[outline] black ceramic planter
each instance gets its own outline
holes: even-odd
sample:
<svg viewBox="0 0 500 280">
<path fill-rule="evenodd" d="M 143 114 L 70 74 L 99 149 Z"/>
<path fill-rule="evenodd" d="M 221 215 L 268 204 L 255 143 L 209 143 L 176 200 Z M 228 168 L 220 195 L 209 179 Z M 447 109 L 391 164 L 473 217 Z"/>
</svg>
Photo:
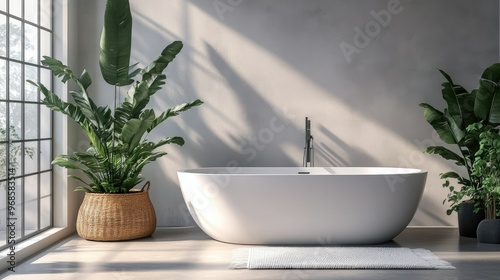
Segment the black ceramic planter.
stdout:
<svg viewBox="0 0 500 280">
<path fill-rule="evenodd" d="M 483 243 L 496 244 L 500 244 L 500 220 L 498 219 L 488 219 L 481 221 L 477 229 L 477 236 L 478 242 Z"/>
<path fill-rule="evenodd" d="M 466 203 L 462 203 L 459 211 L 458 212 L 458 216 L 459 232 L 460 236 L 477 238 L 477 228 L 480 222 L 485 219 L 484 210 L 474 214 L 474 203 Z"/>
</svg>

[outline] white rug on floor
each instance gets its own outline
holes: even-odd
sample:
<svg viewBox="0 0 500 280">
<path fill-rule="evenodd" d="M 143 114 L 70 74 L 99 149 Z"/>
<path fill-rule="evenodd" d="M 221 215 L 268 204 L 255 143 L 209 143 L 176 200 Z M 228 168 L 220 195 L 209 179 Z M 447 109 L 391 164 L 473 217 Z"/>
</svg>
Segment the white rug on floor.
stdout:
<svg viewBox="0 0 500 280">
<path fill-rule="evenodd" d="M 242 248 L 233 250 L 233 259 L 229 268 L 234 269 L 455 269 L 450 263 L 439 258 L 428 250 L 424 249 L 395 248 L 385 247 L 252 247 L 250 248 Z"/>
</svg>

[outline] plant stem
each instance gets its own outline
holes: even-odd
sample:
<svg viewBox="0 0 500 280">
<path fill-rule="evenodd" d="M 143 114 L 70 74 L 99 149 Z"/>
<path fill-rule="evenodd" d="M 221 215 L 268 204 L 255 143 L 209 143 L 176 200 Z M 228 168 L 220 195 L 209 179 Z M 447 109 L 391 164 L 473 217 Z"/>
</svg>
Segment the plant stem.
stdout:
<svg viewBox="0 0 500 280">
<path fill-rule="evenodd" d="M 114 121 L 112 125 L 113 127 L 111 134 L 112 132 L 112 146 L 111 157 L 112 165 L 114 168 L 114 156 L 115 144 L 115 140 Z M 120 88 L 115 85 L 114 87 L 114 91 L 113 114 L 116 112 L 117 104 L 117 93 L 119 89 Z M 114 184 L 114 169 L 113 167 L 111 176 L 112 180 L 112 184 Z M 121 194 L 121 186 L 119 186 L 119 191 Z"/>
</svg>

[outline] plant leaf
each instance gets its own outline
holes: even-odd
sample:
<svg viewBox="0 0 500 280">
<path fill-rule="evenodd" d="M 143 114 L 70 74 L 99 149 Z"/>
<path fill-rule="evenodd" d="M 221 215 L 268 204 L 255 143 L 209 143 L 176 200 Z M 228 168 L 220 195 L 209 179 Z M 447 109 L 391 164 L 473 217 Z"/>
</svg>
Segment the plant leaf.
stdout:
<svg viewBox="0 0 500 280">
<path fill-rule="evenodd" d="M 103 179 L 96 175 L 91 169 L 87 169 L 83 168 L 72 162 L 73 161 L 77 162 L 77 158 L 67 155 L 62 155 L 57 157 L 52 161 L 53 166 L 54 165 L 55 165 L 69 169 L 79 170 L 80 171 L 86 175 L 94 184 L 99 185 Z M 90 183 L 89 186 L 91 185 Z"/>
<path fill-rule="evenodd" d="M 439 136 L 441 140 L 448 144 L 458 144 L 453 133 L 452 129 L 443 113 L 439 111 L 430 105 L 426 103 L 422 103 L 418 105 L 424 108 L 424 116 L 427 122 L 435 129 Z"/>
<path fill-rule="evenodd" d="M 141 73 L 142 75 L 155 74 L 159 74 L 163 72 L 163 71 L 168 65 L 172 61 L 173 61 L 176 56 L 181 50 L 183 47 L 183 43 L 180 41 L 174 41 L 166 47 L 164 49 L 159 57 L 155 61 L 145 68 L 143 70 Z"/>
<path fill-rule="evenodd" d="M 132 119 L 127 122 L 124 126 L 122 132 L 122 140 L 124 144 L 128 146 L 128 150 L 129 152 L 133 151 L 135 147 L 139 144 L 144 134 L 151 125 L 155 119 L 155 115 L 153 110 L 145 110 L 141 115 L 140 119 Z"/>
<path fill-rule="evenodd" d="M 444 110 L 444 115 L 450 128 L 454 138 L 455 138 L 456 143 L 460 143 L 465 136 L 465 131 L 461 129 L 460 129 L 459 125 L 455 122 L 455 120 L 449 113 L 447 109 Z"/>
<path fill-rule="evenodd" d="M 68 116 L 77 122 L 78 124 L 83 125 L 87 124 L 85 117 L 81 111 L 80 108 L 70 103 L 67 103 L 63 101 L 55 94 L 46 88 L 43 84 L 34 82 L 29 79 L 27 82 L 37 87 L 40 91 L 45 97 L 42 101 L 42 103 L 52 110 L 60 112 Z"/>
<path fill-rule="evenodd" d="M 81 191 L 89 193 L 94 193 L 94 192 L 91 188 L 80 186 L 78 187 L 76 187 L 74 191 Z"/>
<path fill-rule="evenodd" d="M 475 101 L 475 106 L 474 111 L 477 116 L 488 123 L 495 124 L 500 124 L 500 97 L 499 93 L 498 84 L 500 80 L 500 63 L 495 63 L 486 69 L 483 73 L 480 80 Z"/>
<path fill-rule="evenodd" d="M 424 150 L 426 153 L 439 155 L 445 159 L 454 161 L 458 165 L 463 166 L 465 165 L 464 158 L 460 156 L 454 152 L 444 147 L 440 146 L 429 146 Z"/>
<path fill-rule="evenodd" d="M 171 117 L 179 115 L 179 113 L 187 110 L 195 106 L 198 106 L 204 103 L 200 100 L 198 99 L 192 102 L 181 104 L 164 112 L 159 116 L 158 116 L 147 130 L 149 132 L 152 130 L 161 123 L 167 119 Z"/>
<path fill-rule="evenodd" d="M 166 47 L 165 47 L 160 56 L 156 60 L 140 71 L 142 76 L 141 81 L 136 83 L 129 91 L 125 100 L 133 105 L 133 113 L 130 115 L 135 118 L 146 105 L 149 101 L 150 97 L 158 91 L 165 82 L 166 76 L 162 73 L 170 63 L 182 49 L 183 45 L 181 41 L 175 41 Z"/>
<path fill-rule="evenodd" d="M 92 80 L 90 76 L 87 71 L 88 70 L 84 70 L 81 75 L 79 79 L 82 85 L 85 90 L 92 84 Z"/>
<path fill-rule="evenodd" d="M 152 149 L 155 149 L 164 145 L 169 144 L 176 144 L 180 146 L 183 146 L 185 142 L 183 138 L 181 137 L 176 136 L 174 137 L 170 137 L 162 140 L 158 142 L 154 145 Z"/>
<path fill-rule="evenodd" d="M 451 178 L 455 179 L 459 179 L 463 178 L 458 173 L 451 171 L 449 172 L 448 172 L 441 174 L 440 178 L 443 179 L 447 179 Z"/>
<path fill-rule="evenodd" d="M 100 67 L 103 78 L 109 84 L 119 86 L 132 84 L 133 80 L 129 78 L 129 66 L 131 49 L 132 35 L 132 17 L 128 0 L 107 0 L 104 18 L 104 26 L 101 34 L 100 49 Z"/>
<path fill-rule="evenodd" d="M 132 104 L 128 102 L 124 102 L 120 107 L 116 108 L 116 110 L 114 114 L 114 133 L 119 136 L 122 132 L 123 127 L 127 121 L 131 119 L 132 118 L 131 114 L 133 110 L 133 108 Z"/>
<path fill-rule="evenodd" d="M 70 93 L 70 94 L 73 98 L 76 104 L 80 110 L 85 116 L 88 121 L 92 124 L 97 127 L 99 126 L 99 121 L 96 117 L 98 116 L 95 111 L 95 104 L 92 103 L 88 97 L 88 95 L 81 93 L 83 92 L 73 91 L 68 92 Z"/>
</svg>

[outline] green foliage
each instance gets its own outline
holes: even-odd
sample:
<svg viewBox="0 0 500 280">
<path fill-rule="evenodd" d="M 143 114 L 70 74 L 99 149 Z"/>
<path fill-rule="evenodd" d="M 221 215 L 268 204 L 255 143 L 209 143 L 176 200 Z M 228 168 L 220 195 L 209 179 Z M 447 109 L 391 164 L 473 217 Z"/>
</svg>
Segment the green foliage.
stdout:
<svg viewBox="0 0 500 280">
<path fill-rule="evenodd" d="M 420 106 L 424 108 L 424 116 L 426 120 L 438 134 L 441 140 L 447 144 L 457 146 L 459 154 L 441 146 L 435 146 L 427 147 L 424 152 L 438 155 L 447 160 L 452 160 L 459 166 L 464 166 L 467 172 L 467 177 L 463 177 L 454 171 L 441 174 L 441 178 L 445 180 L 443 187 L 450 191 L 443 203 L 447 201 L 451 204 L 447 214 L 459 210 L 460 204 L 465 198 L 475 201 L 477 211 L 483 204 L 484 195 L 482 191 L 483 177 L 473 172 L 473 165 L 476 159 L 476 155 L 480 148 L 480 130 L 467 128 L 477 125 L 496 127 L 500 122 L 500 93 L 500 68 L 500 64 L 496 63 L 487 68 L 483 73 L 480 79 L 478 88 L 469 92 L 461 86 L 454 83 L 450 76 L 443 71 L 439 70 L 446 80 L 442 85 L 442 96 L 448 107 L 441 111 L 426 103 L 421 103 Z M 449 181 L 454 179 L 462 187 L 456 188 Z"/>
<path fill-rule="evenodd" d="M 472 185 L 470 180 L 465 178 L 461 176 L 458 173 L 451 171 L 444 173 L 442 173 L 440 178 L 445 180 L 443 184 L 443 188 L 447 188 L 449 192 L 447 195 L 446 199 L 443 200 L 443 204 L 449 201 L 450 206 L 446 213 L 450 215 L 455 211 L 459 211 L 462 201 L 469 200 L 473 202 L 476 206 L 476 212 L 482 208 L 482 202 L 481 197 L 478 192 L 476 188 L 470 187 Z M 450 179 L 456 180 L 461 187 L 459 189 L 451 184 Z M 471 175 L 475 178 L 477 176 Z"/>
<path fill-rule="evenodd" d="M 182 104 L 166 110 L 157 116 L 154 110 L 146 108 L 152 95 L 159 91 L 165 83 L 166 77 L 163 72 L 168 65 L 182 49 L 182 42 L 176 41 L 165 47 L 160 56 L 145 68 L 136 70 L 131 75 L 128 70 L 134 68 L 128 66 L 130 53 L 130 40 L 128 36 L 131 20 L 128 0 L 107 0 L 105 20 L 101 42 L 100 62 L 102 75 L 107 83 L 116 86 L 132 84 L 123 102 L 118 106 L 114 104 L 113 110 L 105 106 L 99 108 L 90 97 L 88 90 L 93 81 L 85 70 L 80 76 L 76 76 L 72 70 L 57 59 L 44 57 L 42 64 L 52 70 L 53 74 L 61 79 L 63 83 L 70 81 L 76 83 L 78 89 L 70 92 L 73 102 L 64 101 L 40 83 L 28 81 L 37 87 L 44 96 L 42 103 L 51 109 L 64 114 L 75 121 L 85 132 L 91 144 L 86 152 L 77 152 L 71 155 L 59 155 L 51 163 L 64 168 L 80 171 L 84 176 L 69 175 L 84 185 L 75 189 L 80 191 L 104 193 L 125 193 L 144 180 L 141 174 L 144 167 L 167 153 L 157 149 L 168 144 L 184 145 L 184 140 L 179 136 L 165 138 L 155 143 L 147 140 L 147 134 L 164 121 L 202 103 L 200 99 Z M 140 74 L 138 79 L 133 78 Z"/>
<path fill-rule="evenodd" d="M 494 128 L 491 126 L 484 126 L 480 124 L 475 124 L 468 127 L 468 130 L 478 132 L 480 136 L 480 147 L 475 156 L 475 160 L 473 164 L 473 175 L 482 178 L 482 184 L 478 190 L 483 199 L 484 206 L 487 219 L 494 219 L 498 216 L 500 216 L 500 208 L 498 206 L 500 202 L 500 139 L 499 130 Z"/>
</svg>

